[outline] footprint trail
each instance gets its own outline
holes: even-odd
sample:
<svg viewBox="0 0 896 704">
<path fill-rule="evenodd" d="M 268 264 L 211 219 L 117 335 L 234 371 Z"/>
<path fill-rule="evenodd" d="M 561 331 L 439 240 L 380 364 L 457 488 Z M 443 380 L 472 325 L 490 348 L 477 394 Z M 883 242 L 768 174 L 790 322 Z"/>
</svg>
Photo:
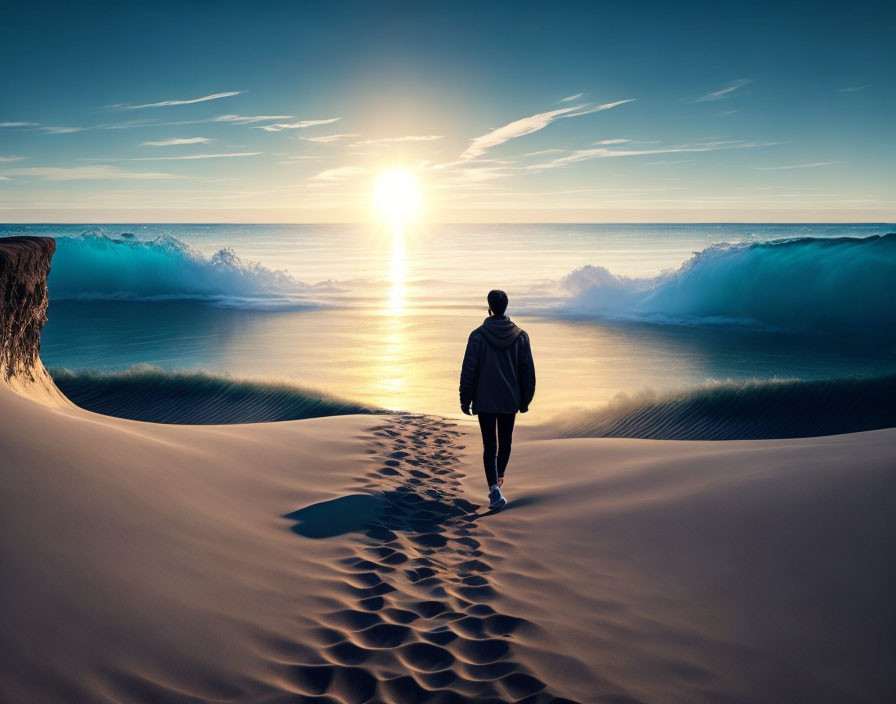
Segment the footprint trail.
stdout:
<svg viewBox="0 0 896 704">
<path fill-rule="evenodd" d="M 316 651 L 318 662 L 289 664 L 284 675 L 288 689 L 306 702 L 412 704 L 428 702 L 449 704 L 515 702 L 526 704 L 563 704 L 573 701 L 551 695 L 550 688 L 515 657 L 515 644 L 538 638 L 539 628 L 528 620 L 497 611 L 492 604 L 497 592 L 489 577 L 498 558 L 485 552 L 480 539 L 493 534 L 477 522 L 483 510 L 463 497 L 458 471 L 461 432 L 450 421 L 426 416 L 398 415 L 372 429 L 370 458 L 374 468 L 359 480 L 361 491 L 382 499 L 382 510 L 349 540 L 352 553 L 337 565 L 347 606 L 317 615 L 316 642 L 306 644 L 308 661 Z"/>
</svg>

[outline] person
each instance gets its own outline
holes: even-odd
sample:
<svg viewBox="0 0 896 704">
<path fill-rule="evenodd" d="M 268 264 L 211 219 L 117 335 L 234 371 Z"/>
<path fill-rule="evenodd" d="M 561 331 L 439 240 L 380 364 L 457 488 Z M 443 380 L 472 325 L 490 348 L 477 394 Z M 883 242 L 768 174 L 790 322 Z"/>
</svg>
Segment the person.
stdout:
<svg viewBox="0 0 896 704">
<path fill-rule="evenodd" d="M 477 415 L 482 436 L 484 469 L 489 489 L 489 509 L 499 509 L 507 503 L 502 491 L 505 473 L 511 451 L 512 435 L 517 412 L 526 413 L 534 396 L 536 379 L 529 336 L 505 315 L 508 304 L 508 295 L 502 290 L 493 290 L 488 293 L 488 315 L 483 324 L 471 333 L 468 340 L 461 370 L 459 390 L 461 411 L 467 415 Z"/>
</svg>

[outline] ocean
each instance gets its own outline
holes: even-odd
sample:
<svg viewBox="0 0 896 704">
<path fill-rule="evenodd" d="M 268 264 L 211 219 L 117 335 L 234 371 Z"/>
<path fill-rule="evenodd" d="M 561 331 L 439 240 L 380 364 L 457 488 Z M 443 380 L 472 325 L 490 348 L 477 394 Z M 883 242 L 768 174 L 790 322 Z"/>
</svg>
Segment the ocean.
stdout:
<svg viewBox="0 0 896 704">
<path fill-rule="evenodd" d="M 510 295 L 509 315 L 530 333 L 538 378 L 535 402 L 521 421 L 533 424 L 643 398 L 672 397 L 726 385 L 735 390 L 791 382 L 883 377 L 896 371 L 896 237 L 894 224 L 457 225 L 415 226 L 399 232 L 378 226 L 182 224 L 53 225 L 0 225 L 0 236 L 41 235 L 56 237 L 57 249 L 49 282 L 50 307 L 40 355 L 64 391 L 115 413 L 139 395 L 164 392 L 165 405 L 191 410 L 151 419 L 184 421 L 227 387 L 229 409 L 243 405 L 254 410 L 235 419 L 257 420 L 302 417 L 295 400 L 313 398 L 329 411 L 384 408 L 458 416 L 457 381 L 467 335 L 487 316 L 486 292 L 500 287 Z M 195 422 L 214 422 L 215 414 L 205 414 Z M 281 415 L 265 414 L 274 405 Z"/>
</svg>

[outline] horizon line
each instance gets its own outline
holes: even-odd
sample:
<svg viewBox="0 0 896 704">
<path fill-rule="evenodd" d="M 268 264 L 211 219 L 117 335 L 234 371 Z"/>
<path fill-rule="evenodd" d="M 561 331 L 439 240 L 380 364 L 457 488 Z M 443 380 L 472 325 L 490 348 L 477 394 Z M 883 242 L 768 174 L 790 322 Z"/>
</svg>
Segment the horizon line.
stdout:
<svg viewBox="0 0 896 704">
<path fill-rule="evenodd" d="M 503 221 L 499 220 L 446 220 L 428 222 L 429 225 L 883 225 L 896 227 L 896 221 L 862 220 L 746 220 L 663 221 L 610 220 L 605 221 L 567 220 Z M 145 221 L 99 220 L 68 221 L 42 220 L 31 221 L 0 221 L 0 227 L 23 225 L 211 225 L 323 225 L 352 226 L 372 224 L 369 220 L 332 221 L 328 220 L 286 221 L 264 221 L 248 220 L 220 221 L 198 220 L 175 221 L 171 220 Z"/>
</svg>

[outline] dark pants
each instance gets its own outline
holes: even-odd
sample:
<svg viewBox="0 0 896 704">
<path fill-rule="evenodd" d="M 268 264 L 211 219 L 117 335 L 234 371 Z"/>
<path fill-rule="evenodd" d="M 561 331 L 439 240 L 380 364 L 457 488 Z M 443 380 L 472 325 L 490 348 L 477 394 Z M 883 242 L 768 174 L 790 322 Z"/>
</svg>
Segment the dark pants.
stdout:
<svg viewBox="0 0 896 704">
<path fill-rule="evenodd" d="M 497 483 L 497 477 L 503 477 L 507 466 L 511 451 L 512 436 L 516 414 L 512 413 L 485 413 L 479 412 L 478 417 L 483 443 L 483 457 L 485 473 L 489 487 Z"/>
</svg>

